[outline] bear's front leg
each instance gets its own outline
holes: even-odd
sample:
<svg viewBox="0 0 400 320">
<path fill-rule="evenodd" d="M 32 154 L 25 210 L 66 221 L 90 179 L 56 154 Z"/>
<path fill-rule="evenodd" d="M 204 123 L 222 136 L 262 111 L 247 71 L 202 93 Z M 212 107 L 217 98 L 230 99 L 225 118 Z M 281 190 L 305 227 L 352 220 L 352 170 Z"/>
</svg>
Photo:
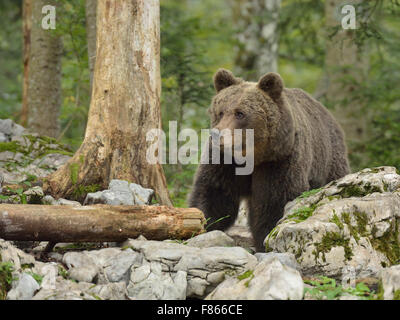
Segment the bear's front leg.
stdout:
<svg viewBox="0 0 400 320">
<path fill-rule="evenodd" d="M 250 211 L 248 215 L 249 221 L 249 226 L 255 242 L 257 252 L 265 252 L 265 248 L 263 243 L 265 238 L 283 215 L 285 205 L 290 201 L 294 199 L 303 192 L 309 189 L 308 179 L 302 176 L 299 171 L 292 165 L 288 163 L 267 163 L 255 169 L 252 179 L 252 191 L 250 205 Z"/>
<path fill-rule="evenodd" d="M 204 214 L 207 220 L 206 231 L 217 230 L 224 230 L 230 227 L 235 221 L 238 214 L 240 200 L 241 196 L 248 195 L 251 187 L 251 176 L 239 176 L 235 175 L 235 169 L 234 165 L 220 164 L 200 164 L 196 173 L 194 180 L 194 184 L 188 200 L 189 207 L 195 207 L 201 210 Z"/>
</svg>

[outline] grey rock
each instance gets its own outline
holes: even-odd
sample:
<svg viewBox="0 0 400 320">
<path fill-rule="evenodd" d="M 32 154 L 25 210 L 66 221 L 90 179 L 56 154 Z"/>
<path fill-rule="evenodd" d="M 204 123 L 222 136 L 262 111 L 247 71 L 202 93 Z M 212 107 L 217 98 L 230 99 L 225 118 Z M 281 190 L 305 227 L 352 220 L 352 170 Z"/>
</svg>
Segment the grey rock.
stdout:
<svg viewBox="0 0 400 320">
<path fill-rule="evenodd" d="M 0 119 L 0 132 L 4 134 L 4 135 L 11 136 L 13 132 L 13 130 L 12 129 L 15 124 L 11 119 Z"/>
<path fill-rule="evenodd" d="M 96 296 L 87 292 L 94 287 L 92 283 L 81 282 L 77 283 L 70 280 L 66 280 L 60 276 L 58 276 L 54 284 L 54 288 L 44 288 L 39 291 L 35 295 L 32 300 L 97 300 Z"/>
<path fill-rule="evenodd" d="M 21 270 L 21 265 L 34 265 L 35 261 L 34 257 L 31 255 L 26 253 L 12 245 L 11 243 L 0 239 L 0 255 L 3 262 L 11 262 L 14 266 L 15 270 Z M 0 219 L 5 219 L 4 217 L 7 215 L 3 214 L 5 213 L 0 211 Z"/>
<path fill-rule="evenodd" d="M 84 205 L 97 204 L 120 205 L 132 205 L 134 204 L 134 200 L 133 195 L 129 192 L 116 192 L 109 190 L 103 190 L 105 191 L 100 191 L 93 193 L 88 193 L 85 199 L 84 204 Z"/>
<path fill-rule="evenodd" d="M 120 282 L 116 283 L 112 283 L 97 285 L 91 288 L 87 291 L 88 293 L 93 295 L 97 298 L 99 298 L 103 300 L 127 300 L 127 295 L 126 286 L 125 282 Z"/>
<path fill-rule="evenodd" d="M 104 248 L 99 250 L 85 251 L 85 254 L 92 258 L 92 259 L 96 265 L 100 268 L 104 268 L 106 266 L 110 265 L 114 258 L 122 252 L 121 249 L 117 248 Z"/>
<path fill-rule="evenodd" d="M 187 285 L 186 272 L 181 271 L 171 274 L 162 272 L 162 268 L 159 262 L 153 262 L 135 269 L 133 266 L 130 282 L 127 289 L 129 299 L 134 300 L 185 300 L 186 298 Z"/>
<path fill-rule="evenodd" d="M 189 246 L 201 248 L 210 247 L 222 246 L 223 247 L 231 247 L 235 246 L 235 241 L 230 237 L 223 232 L 218 230 L 213 231 L 209 232 L 202 234 L 201 234 L 190 239 L 186 242 L 186 245 Z"/>
<path fill-rule="evenodd" d="M 270 252 L 268 253 L 256 253 L 255 256 L 258 260 L 259 262 L 263 261 L 267 261 L 267 262 L 271 261 L 275 258 L 277 258 L 282 264 L 297 270 L 300 272 L 301 268 L 296 259 L 293 253 L 284 253 Z"/>
<path fill-rule="evenodd" d="M 237 247 L 216 247 L 202 248 L 192 247 L 178 243 L 158 241 L 128 240 L 125 244 L 144 255 L 145 261 L 155 262 L 159 262 L 163 273 L 176 273 L 183 270 L 187 275 L 187 297 L 202 298 L 216 287 L 223 280 L 225 274 L 237 275 L 250 268 L 254 268 L 257 264 L 257 259 L 243 248 Z M 149 269 L 143 268 L 137 276 L 140 276 Z"/>
<path fill-rule="evenodd" d="M 94 281 L 99 271 L 99 267 L 98 267 L 93 259 L 85 252 L 67 252 L 63 258 L 63 263 L 68 267 L 69 271 L 69 276 L 73 279 L 77 281 L 90 283 L 90 282 Z"/>
<path fill-rule="evenodd" d="M 133 194 L 135 203 L 137 205 L 147 205 L 151 203 L 152 198 L 154 195 L 154 190 L 147 188 L 143 188 L 143 187 L 139 185 L 134 183 L 129 183 L 129 187 Z"/>
<path fill-rule="evenodd" d="M 396 291 L 400 290 L 400 265 L 397 265 L 390 267 L 382 270 L 380 275 L 382 286 L 383 292 L 383 296 L 384 300 L 392 300 L 394 299 L 394 295 Z"/>
<path fill-rule="evenodd" d="M 8 300 L 31 300 L 33 297 L 36 291 L 40 289 L 40 287 L 36 280 L 30 275 L 26 273 L 23 273 L 19 275 L 18 280 L 12 282 L 12 289 L 8 292 L 7 297 Z"/>
<path fill-rule="evenodd" d="M 270 261 L 263 261 L 258 264 L 253 271 L 249 270 L 243 278 L 231 277 L 222 282 L 215 290 L 206 297 L 206 300 L 299 300 L 303 298 L 304 286 L 302 279 L 298 271 L 284 265 L 276 258 Z"/>
<path fill-rule="evenodd" d="M 87 205 L 99 203 L 113 205 L 133 205 L 137 204 L 140 205 L 149 204 L 154 193 L 154 191 L 150 189 L 146 189 L 136 184 L 121 180 L 114 179 L 109 182 L 109 188 L 106 190 L 100 191 L 93 193 L 88 193 L 84 202 L 84 205 Z"/>
<path fill-rule="evenodd" d="M 128 284 L 130 277 L 130 270 L 132 266 L 141 266 L 143 258 L 142 255 L 130 249 L 125 249 L 127 250 L 122 251 L 117 255 L 111 259 L 110 264 L 104 268 L 104 272 L 109 282 L 118 282 L 123 281 Z"/>
<path fill-rule="evenodd" d="M 79 282 L 87 282 L 89 283 L 94 282 L 96 277 L 98 273 L 98 268 L 93 265 L 88 265 L 90 266 L 74 267 L 70 268 L 69 271 L 69 277 Z"/>
<path fill-rule="evenodd" d="M 372 169 L 365 169 L 359 172 L 351 174 L 330 183 L 314 194 L 308 197 L 298 198 L 286 205 L 284 216 L 273 231 L 265 238 L 265 244 L 268 249 L 275 252 L 286 252 L 295 254 L 301 267 L 302 274 L 310 276 L 320 274 L 339 279 L 346 278 L 351 274 L 358 278 L 377 277 L 384 265 L 388 266 L 392 264 L 390 255 L 378 248 L 387 246 L 382 241 L 387 241 L 384 236 L 389 236 L 395 232 L 396 222 L 400 216 L 400 176 L 393 167 L 380 167 Z M 296 219 L 297 214 L 305 207 L 311 208 L 311 216 L 306 219 Z M 400 239 L 393 239 L 398 245 Z M 334 244 L 327 247 L 326 243 Z"/>
<path fill-rule="evenodd" d="M 56 170 L 57 169 L 63 165 L 71 158 L 70 156 L 58 153 L 53 153 L 45 155 L 41 158 L 39 158 L 35 159 L 32 163 L 32 165 L 39 166 L 41 166 Z M 56 150 L 59 146 L 55 146 Z"/>
<path fill-rule="evenodd" d="M 63 258 L 63 262 L 69 269 L 75 267 L 79 268 L 82 267 L 86 267 L 90 265 L 95 266 L 97 266 L 96 265 L 93 259 L 85 252 L 68 252 L 64 254 Z"/>
<path fill-rule="evenodd" d="M 0 132 L 0 143 L 3 142 L 8 142 L 8 138 L 7 137 L 4 133 Z"/>
<path fill-rule="evenodd" d="M 56 200 L 51 195 L 47 195 L 42 198 L 42 204 L 51 205 L 62 205 L 77 206 L 81 206 L 81 203 L 77 202 L 79 201 L 74 201 L 61 198 Z"/>
</svg>

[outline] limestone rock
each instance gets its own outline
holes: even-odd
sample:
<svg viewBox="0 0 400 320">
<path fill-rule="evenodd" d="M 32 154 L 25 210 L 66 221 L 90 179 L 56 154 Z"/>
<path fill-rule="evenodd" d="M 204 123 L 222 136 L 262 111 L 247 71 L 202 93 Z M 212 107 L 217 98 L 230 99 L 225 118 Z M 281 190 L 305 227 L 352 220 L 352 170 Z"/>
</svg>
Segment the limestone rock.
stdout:
<svg viewBox="0 0 400 320">
<path fill-rule="evenodd" d="M 97 203 L 113 205 L 139 205 L 150 204 L 154 191 L 150 189 L 146 189 L 136 184 L 121 180 L 114 179 L 110 181 L 109 186 L 107 190 L 100 191 L 93 193 L 88 193 L 84 202 L 84 205 L 97 204 Z"/>
<path fill-rule="evenodd" d="M 230 277 L 223 282 L 212 292 L 206 298 L 206 300 L 298 300 L 302 299 L 304 290 L 304 285 L 299 272 L 289 267 L 282 264 L 276 257 L 269 261 L 262 261 L 256 266 L 254 270 L 248 270 L 244 273 L 236 277 Z"/>
<path fill-rule="evenodd" d="M 400 265 L 396 265 L 389 268 L 386 268 L 381 271 L 381 278 L 383 294 L 383 299 L 386 300 L 392 300 L 394 299 L 399 300 L 400 298 Z"/>
<path fill-rule="evenodd" d="M 381 167 L 372 169 L 365 169 L 332 182 L 309 196 L 303 196 L 287 204 L 284 216 L 265 240 L 266 250 L 277 252 L 288 252 L 294 254 L 301 267 L 303 275 L 312 275 L 321 274 L 340 279 L 351 273 L 359 278 L 370 277 L 377 277 L 383 267 L 392 265 L 400 259 L 398 249 L 399 243 L 400 193 L 400 177 L 392 167 Z"/>
<path fill-rule="evenodd" d="M 12 282 L 12 289 L 8 292 L 7 297 L 8 300 L 31 300 L 35 293 L 40 287 L 36 280 L 30 275 L 26 273 L 23 273 L 18 276 L 18 280 Z"/>
</svg>

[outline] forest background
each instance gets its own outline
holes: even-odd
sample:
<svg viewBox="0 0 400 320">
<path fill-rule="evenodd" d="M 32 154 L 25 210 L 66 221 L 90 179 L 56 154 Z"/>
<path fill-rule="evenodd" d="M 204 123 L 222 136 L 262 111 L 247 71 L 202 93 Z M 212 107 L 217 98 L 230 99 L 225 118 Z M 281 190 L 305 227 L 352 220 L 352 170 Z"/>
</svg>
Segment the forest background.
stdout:
<svg viewBox="0 0 400 320">
<path fill-rule="evenodd" d="M 161 67 L 162 87 L 161 108 L 163 129 L 167 132 L 169 121 L 177 120 L 179 129 L 190 128 L 197 130 L 210 127 L 207 111 L 214 93 L 212 78 L 214 72 L 221 67 L 233 70 L 236 76 L 255 81 L 264 73 L 275 70 L 281 74 L 287 87 L 299 87 L 313 95 L 334 113 L 346 132 L 350 160 L 353 171 L 366 167 L 386 165 L 400 167 L 400 2 L 395 0 L 351 1 L 291 0 L 161 0 Z M 56 35 L 62 39 L 61 96 L 59 116 L 60 128 L 56 138 L 77 151 L 83 139 L 86 126 L 91 93 L 85 0 L 58 0 Z M 10 118 L 21 124 L 24 73 L 23 56 L 24 41 L 23 32 L 23 0 L 0 0 L 0 119 Z M 197 165 L 166 165 L 164 169 L 170 195 L 175 206 L 186 206 L 185 200 Z M 357 28 L 353 30 L 343 30 L 339 28 L 340 10 L 344 4 L 354 4 L 357 15 Z"/>
</svg>

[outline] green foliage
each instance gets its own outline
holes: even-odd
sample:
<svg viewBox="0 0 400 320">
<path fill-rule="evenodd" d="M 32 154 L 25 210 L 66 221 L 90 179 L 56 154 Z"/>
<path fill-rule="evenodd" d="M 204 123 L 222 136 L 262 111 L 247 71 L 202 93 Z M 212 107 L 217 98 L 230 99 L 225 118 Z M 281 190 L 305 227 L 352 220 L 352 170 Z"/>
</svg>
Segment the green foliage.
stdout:
<svg viewBox="0 0 400 320">
<path fill-rule="evenodd" d="M 85 0 L 58 0 L 57 13 L 57 26 L 56 33 L 63 37 L 64 53 L 62 63 L 62 73 L 63 71 L 62 84 L 63 100 L 60 118 L 62 131 L 60 136 L 63 142 L 70 144 L 75 151 L 80 146 L 85 132 L 91 94 L 90 89 L 90 75 L 87 49 L 85 7 Z"/>
<path fill-rule="evenodd" d="M 40 285 L 41 284 L 43 280 L 43 276 L 40 275 L 33 272 L 27 271 L 29 272 L 25 272 L 28 274 L 33 277 L 36 282 Z"/>
<path fill-rule="evenodd" d="M 0 86 L 0 119 L 5 118 L 16 118 L 21 107 L 22 91 L 22 73 L 23 69 L 22 56 L 22 46 L 23 42 L 22 35 L 22 0 L 2 0 L 0 3 Z"/>
<path fill-rule="evenodd" d="M 5 300 L 7 295 L 7 293 L 11 288 L 11 284 L 14 279 L 13 280 L 12 272 L 14 271 L 14 267 L 12 263 L 10 262 L 1 262 L 1 255 L 0 257 L 0 300 Z"/>
<path fill-rule="evenodd" d="M 232 17 L 231 8 L 232 0 L 217 1 L 213 0 L 161 0 L 161 18 L 162 126 L 167 132 L 169 120 L 178 120 L 178 131 L 182 128 L 194 128 L 198 133 L 201 128 L 209 128 L 209 122 L 206 110 L 213 96 L 212 75 L 220 67 L 232 69 L 236 53 L 235 31 L 239 24 Z M 397 87 L 400 82 L 400 44 L 398 33 L 400 26 L 400 5 L 398 1 L 364 0 L 357 8 L 359 28 L 354 31 L 354 38 L 361 51 L 368 50 L 369 66 L 367 79 L 359 83 L 349 76 L 342 77 L 343 84 L 351 84 L 356 89 L 344 99 L 343 104 L 351 109 L 353 103 L 362 103 L 365 107 L 364 113 L 358 116 L 371 115 L 367 143 L 351 146 L 351 162 L 353 170 L 368 166 L 392 165 L 400 169 L 400 92 Z M 299 87 L 313 94 L 319 86 L 324 71 L 325 51 L 326 43 L 339 29 L 326 29 L 325 0 L 284 0 L 281 6 L 279 26 L 279 70 L 287 87 Z M 86 125 L 90 100 L 90 87 L 85 22 L 85 0 L 57 0 L 57 28 L 54 32 L 63 38 L 64 47 L 62 65 L 62 106 L 60 119 L 62 129 L 60 140 L 72 146 L 72 151 L 76 150 L 82 142 Z M 0 61 L 5 62 L 0 64 L 0 118 L 17 118 L 21 106 L 22 86 L 22 0 L 3 0 L 0 4 Z M 197 165 L 165 164 L 164 169 L 171 197 L 176 206 L 186 206 L 186 199 Z M 9 162 L 5 166 L 10 170 L 21 164 Z M 20 146 L 0 144 L 0 149 Z M 329 106 L 330 101 L 321 101 Z M 301 197 L 312 195 L 305 193 Z M 305 218 L 308 212 L 303 212 Z"/>
<path fill-rule="evenodd" d="M 297 223 L 304 221 L 310 217 L 314 212 L 317 206 L 318 205 L 314 204 L 310 206 L 305 206 L 301 207 L 298 209 L 292 214 L 287 217 L 287 219 L 295 221 Z"/>
<path fill-rule="evenodd" d="M 331 300 L 337 299 L 344 295 L 351 295 L 360 297 L 360 299 L 365 300 L 370 300 L 375 298 L 374 291 L 371 291 L 368 286 L 361 282 L 354 287 L 343 288 L 341 285 L 337 284 L 335 279 L 323 276 L 321 276 L 314 280 L 304 280 L 305 283 L 312 286 L 312 288 L 305 288 L 305 293 L 308 293 L 312 298 L 320 300 L 322 299 Z"/>
<path fill-rule="evenodd" d="M 231 50 L 229 44 L 231 40 L 229 25 L 224 25 L 224 18 L 228 12 L 223 3 L 208 0 L 200 2 L 195 1 L 165 0 L 161 3 L 161 57 L 162 91 L 161 103 L 162 109 L 163 129 L 168 133 L 169 121 L 177 121 L 178 134 L 182 128 L 193 128 L 199 133 L 201 128 L 209 128 L 209 122 L 206 110 L 214 93 L 212 81 L 212 76 L 216 69 L 227 64 L 226 56 Z M 164 169 L 172 201 L 176 207 L 186 206 L 186 198 L 197 165 L 165 164 Z M 179 142 L 178 148 L 183 145 L 186 141 Z M 167 134 L 167 147 L 170 139 Z"/>
<path fill-rule="evenodd" d="M 317 188 L 319 189 L 314 189 L 307 191 L 303 192 L 297 199 L 302 199 L 307 198 L 318 193 L 318 192 L 322 190 L 322 188 Z"/>
</svg>

